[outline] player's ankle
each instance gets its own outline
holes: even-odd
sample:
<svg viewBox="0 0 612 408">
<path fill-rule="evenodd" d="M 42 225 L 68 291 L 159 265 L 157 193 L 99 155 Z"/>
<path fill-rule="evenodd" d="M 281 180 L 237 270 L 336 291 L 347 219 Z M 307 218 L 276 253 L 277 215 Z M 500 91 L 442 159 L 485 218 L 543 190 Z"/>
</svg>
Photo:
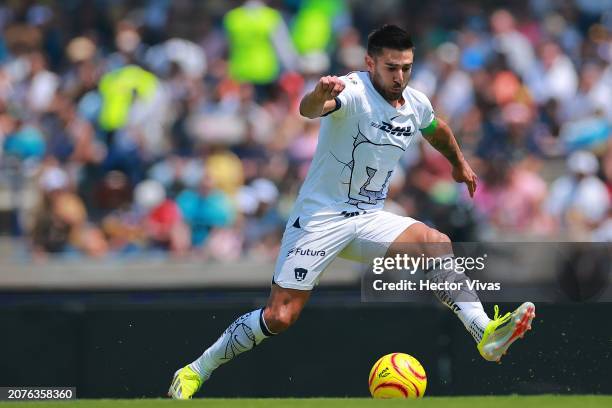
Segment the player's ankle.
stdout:
<svg viewBox="0 0 612 408">
<path fill-rule="evenodd" d="M 189 366 L 188 367 L 192 369 L 199 376 L 202 381 L 205 381 L 209 379 L 212 373 L 212 371 L 207 371 L 197 360 L 187 365 Z"/>
</svg>

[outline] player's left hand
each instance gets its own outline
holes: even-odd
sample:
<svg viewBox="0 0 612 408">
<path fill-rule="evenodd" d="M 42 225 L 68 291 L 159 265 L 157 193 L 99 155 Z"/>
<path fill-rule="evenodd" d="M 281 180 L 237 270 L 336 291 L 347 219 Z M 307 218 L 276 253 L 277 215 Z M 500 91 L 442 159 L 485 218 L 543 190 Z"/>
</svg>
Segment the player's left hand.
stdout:
<svg viewBox="0 0 612 408">
<path fill-rule="evenodd" d="M 470 196 L 473 198 L 475 192 L 477 187 L 477 176 L 469 165 L 465 160 L 461 160 L 463 161 L 458 165 L 453 167 L 452 171 L 452 175 L 455 181 L 459 183 L 464 183 L 467 185 Z"/>
</svg>

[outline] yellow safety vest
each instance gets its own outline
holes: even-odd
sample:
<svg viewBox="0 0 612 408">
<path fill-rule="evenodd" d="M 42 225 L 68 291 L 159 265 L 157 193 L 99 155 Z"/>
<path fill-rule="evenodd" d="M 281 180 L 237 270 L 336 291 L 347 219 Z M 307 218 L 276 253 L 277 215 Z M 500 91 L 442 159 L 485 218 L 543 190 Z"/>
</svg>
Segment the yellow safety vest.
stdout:
<svg viewBox="0 0 612 408">
<path fill-rule="evenodd" d="M 277 78 L 279 71 L 279 63 L 272 40 L 272 36 L 281 20 L 281 16 L 279 12 L 271 8 L 263 6 L 255 8 L 238 7 L 228 12 L 224 18 L 224 23 L 228 36 L 230 48 L 229 63 L 229 73 L 232 78 L 241 82 L 249 82 L 257 84 L 265 84 L 273 82 Z"/>
<path fill-rule="evenodd" d="M 318 51 L 325 52 L 332 38 L 332 24 L 335 16 L 345 8 L 344 0 L 304 0 L 304 1 L 295 18 L 292 28 L 292 38 L 298 53 L 302 55 Z"/>
<path fill-rule="evenodd" d="M 135 65 L 128 65 L 105 74 L 102 78 L 99 84 L 99 89 L 102 99 L 102 105 L 98 120 L 101 127 L 105 130 L 110 131 L 119 129 L 126 125 L 135 94 L 142 98 L 147 99 L 153 96 L 158 85 L 158 81 L 155 75 Z"/>
</svg>

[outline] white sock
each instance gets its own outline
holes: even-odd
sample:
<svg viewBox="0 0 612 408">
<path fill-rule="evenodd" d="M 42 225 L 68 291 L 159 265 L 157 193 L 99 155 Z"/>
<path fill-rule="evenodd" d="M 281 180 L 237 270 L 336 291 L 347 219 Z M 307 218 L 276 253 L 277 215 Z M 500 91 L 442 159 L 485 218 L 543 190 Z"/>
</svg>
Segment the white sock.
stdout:
<svg viewBox="0 0 612 408">
<path fill-rule="evenodd" d="M 460 302 L 458 304 L 462 311 L 456 313 L 474 339 L 478 343 L 481 341 L 486 327 L 491 320 L 484 311 L 481 302 Z"/>
<path fill-rule="evenodd" d="M 204 352 L 200 357 L 190 364 L 191 368 L 200 375 L 203 380 L 207 380 L 216 368 L 225 363 L 242 353 L 250 350 L 265 339 L 274 334 L 269 331 L 263 318 L 263 309 L 257 309 L 241 316 L 232 323 L 222 334 L 216 342 L 207 349 Z"/>
<path fill-rule="evenodd" d="M 442 268 L 428 271 L 425 276 L 435 283 L 448 282 L 462 283 L 461 290 L 441 290 L 434 292 L 439 300 L 453 310 L 477 343 L 481 341 L 484 331 L 490 320 L 485 312 L 477 294 L 475 290 L 470 290 L 466 283 L 471 281 L 468 276 L 464 273 L 457 272 L 452 269 L 442 267 Z M 453 257 L 448 255 L 446 258 Z"/>
</svg>

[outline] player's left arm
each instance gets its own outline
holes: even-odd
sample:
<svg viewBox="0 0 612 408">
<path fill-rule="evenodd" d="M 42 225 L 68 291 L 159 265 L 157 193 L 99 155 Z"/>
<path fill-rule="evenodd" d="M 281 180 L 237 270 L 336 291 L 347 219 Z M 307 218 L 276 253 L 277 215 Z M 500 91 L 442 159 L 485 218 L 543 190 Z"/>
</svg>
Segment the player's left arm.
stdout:
<svg viewBox="0 0 612 408">
<path fill-rule="evenodd" d="M 477 176 L 465 159 L 461 151 L 454 135 L 449 126 L 442 120 L 438 118 L 434 118 L 430 125 L 420 131 L 424 137 L 433 147 L 446 157 L 452 166 L 452 175 L 455 181 L 461 183 L 465 183 L 468 188 L 470 196 L 473 197 L 477 184 Z"/>
</svg>

